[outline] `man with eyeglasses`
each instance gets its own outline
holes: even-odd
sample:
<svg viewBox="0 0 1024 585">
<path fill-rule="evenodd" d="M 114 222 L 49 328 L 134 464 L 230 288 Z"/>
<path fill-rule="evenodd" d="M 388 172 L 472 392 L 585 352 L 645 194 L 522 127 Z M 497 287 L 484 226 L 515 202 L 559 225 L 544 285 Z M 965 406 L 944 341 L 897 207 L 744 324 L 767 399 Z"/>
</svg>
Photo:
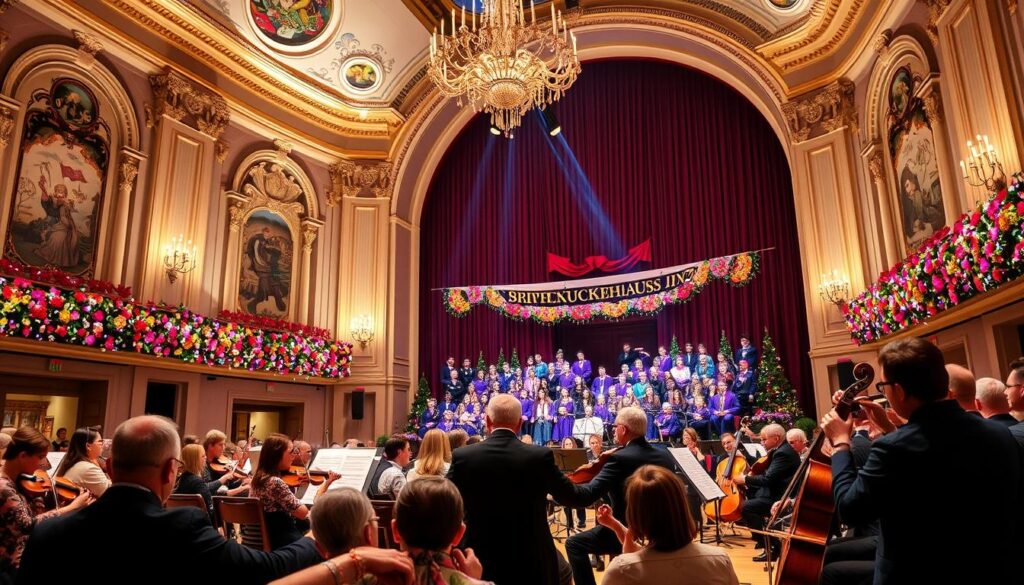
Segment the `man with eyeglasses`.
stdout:
<svg viewBox="0 0 1024 585">
<path fill-rule="evenodd" d="M 1010 372 L 1006 381 L 1006 386 L 1004 391 L 1008 401 L 1011 412 L 1016 413 L 1024 412 L 1024 357 L 1015 360 L 1009 364 Z M 1024 449 L 1024 421 L 1009 427 L 1012 435 L 1017 441 L 1021 448 Z"/>
<path fill-rule="evenodd" d="M 888 343 L 879 354 L 881 380 L 876 384 L 897 414 L 908 422 L 897 428 L 881 406 L 867 399 L 860 402 L 869 417 L 885 434 L 873 442 L 866 462 L 858 470 L 851 453 L 853 418 L 841 419 L 834 408 L 822 418 L 821 427 L 833 447 L 831 462 L 835 511 L 846 524 L 863 524 L 877 518 L 880 526 L 873 581 L 875 585 L 914 583 L 1007 583 L 1020 581 L 1013 569 L 1015 555 L 1019 552 L 1019 513 L 1015 506 L 979 514 L 977 494 L 989 493 L 996 486 L 1000 494 L 1021 494 L 1023 455 L 1007 428 L 967 413 L 948 395 L 949 378 L 941 351 L 935 345 L 916 337 Z"/>
<path fill-rule="evenodd" d="M 131 560 L 133 566 L 143 568 L 134 580 L 158 583 L 183 583 L 195 581 L 197 576 L 208 582 L 262 583 L 294 572 L 322 560 L 311 538 L 305 538 L 268 553 L 243 546 L 231 539 L 226 539 L 211 526 L 206 511 L 194 507 L 164 508 L 163 504 L 171 494 L 180 464 L 180 442 L 176 425 L 168 419 L 148 415 L 131 418 L 117 427 L 113 437 L 111 474 L 113 483 L 99 500 L 84 510 L 39 524 L 33 532 L 22 559 L 18 581 L 28 583 L 74 582 L 82 580 L 83 568 L 95 566 L 95 549 L 82 543 L 117 543 L 118 555 Z M 129 579 L 126 573 L 109 577 L 114 581 Z M 54 563 L 53 551 L 60 551 L 60 563 Z"/>
</svg>

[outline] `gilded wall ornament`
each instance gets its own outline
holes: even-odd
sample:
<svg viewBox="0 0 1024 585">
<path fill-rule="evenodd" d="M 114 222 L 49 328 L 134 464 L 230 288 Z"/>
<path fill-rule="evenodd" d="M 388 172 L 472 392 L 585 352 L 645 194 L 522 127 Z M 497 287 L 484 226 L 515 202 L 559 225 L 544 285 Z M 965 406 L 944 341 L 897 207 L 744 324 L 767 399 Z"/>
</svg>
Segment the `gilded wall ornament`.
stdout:
<svg viewBox="0 0 1024 585">
<path fill-rule="evenodd" d="M 214 144 L 215 158 L 221 163 L 225 162 L 230 150 L 230 146 L 225 140 L 218 139 Z"/>
<path fill-rule="evenodd" d="M 330 166 L 329 170 L 332 188 L 327 201 L 329 205 L 337 205 L 343 197 L 357 197 L 367 192 L 378 198 L 391 196 L 392 184 L 391 170 L 393 165 L 388 162 L 360 162 L 344 160 Z"/>
<path fill-rule="evenodd" d="M 0 0 L 0 14 L 3 14 L 6 10 L 17 2 L 17 0 Z"/>
<path fill-rule="evenodd" d="M 824 88 L 813 96 L 788 102 L 782 105 L 783 113 L 789 124 L 791 133 L 795 142 L 803 142 L 814 136 L 830 132 L 845 126 L 856 129 L 856 112 L 854 102 L 854 85 L 852 81 L 841 79 Z"/>
<path fill-rule="evenodd" d="M 927 33 L 933 44 L 938 45 L 939 41 L 938 28 L 938 22 L 953 0 L 918 0 L 918 2 L 925 4 L 928 8 L 929 12 L 928 21 L 926 28 Z"/>
<path fill-rule="evenodd" d="M 9 40 L 10 36 L 8 32 L 4 30 L 0 30 L 0 53 L 2 53 L 6 46 L 6 45 Z"/>
<path fill-rule="evenodd" d="M 873 179 L 877 182 L 883 181 L 884 171 L 884 160 L 880 150 L 876 150 L 871 156 L 868 162 L 869 170 Z"/>
<path fill-rule="evenodd" d="M 0 107 L 0 149 L 5 148 L 10 144 L 10 140 L 14 129 L 15 116 L 13 111 L 11 109 L 4 107 Z"/>
<path fill-rule="evenodd" d="M 84 31 L 73 30 L 72 32 L 76 42 L 78 42 L 80 51 L 91 56 L 94 56 L 104 49 L 102 43 L 93 35 Z"/>
<path fill-rule="evenodd" d="M 134 188 L 139 169 L 139 160 L 131 156 L 126 156 L 122 155 L 119 167 L 119 190 L 124 193 L 130 193 Z"/>
<path fill-rule="evenodd" d="M 257 191 L 274 200 L 284 203 L 290 203 L 296 200 L 304 193 L 296 178 L 286 173 L 283 167 L 277 164 L 270 163 L 263 161 L 253 166 L 248 172 L 249 183 L 243 187 L 243 191 L 246 195 L 255 196 Z"/>
<path fill-rule="evenodd" d="M 307 72 L 327 82 L 335 85 L 339 84 L 352 92 L 360 94 L 368 94 L 380 87 L 385 76 L 392 71 L 395 59 L 388 54 L 383 45 L 375 43 L 364 49 L 359 40 L 351 33 L 345 33 L 333 46 L 338 52 L 328 67 L 322 67 L 318 69 L 308 68 Z"/>
<path fill-rule="evenodd" d="M 151 76 L 150 81 L 154 94 L 154 103 L 151 113 L 146 115 L 153 118 L 148 124 L 158 120 L 159 116 L 164 115 L 187 124 L 190 119 L 196 129 L 216 139 L 223 133 L 230 119 L 230 111 L 224 98 L 198 86 L 175 72 L 170 71 L 164 74 Z"/>
<path fill-rule="evenodd" d="M 888 49 L 893 37 L 893 34 L 891 30 L 884 30 L 876 38 L 873 45 L 875 52 L 884 58 L 888 53 Z"/>
</svg>

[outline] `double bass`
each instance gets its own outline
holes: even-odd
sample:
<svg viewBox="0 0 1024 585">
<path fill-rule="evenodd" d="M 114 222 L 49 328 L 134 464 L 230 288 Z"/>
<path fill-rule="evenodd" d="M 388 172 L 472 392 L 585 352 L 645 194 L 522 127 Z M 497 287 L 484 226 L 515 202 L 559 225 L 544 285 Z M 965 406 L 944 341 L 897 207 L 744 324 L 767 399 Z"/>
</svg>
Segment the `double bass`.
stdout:
<svg viewBox="0 0 1024 585">
<path fill-rule="evenodd" d="M 830 458 L 823 453 L 824 433 L 819 433 L 812 445 L 808 454 L 787 488 L 782 501 L 795 496 L 789 532 L 772 534 L 783 539 L 783 546 L 774 581 L 775 585 L 818 585 L 835 506 L 833 498 L 831 465 Z M 855 408 L 854 397 L 868 387 L 874 378 L 874 369 L 867 363 L 858 363 L 853 370 L 855 382 L 845 389 L 835 406 L 836 413 L 843 419 L 848 418 Z M 781 508 L 769 518 L 767 527 L 774 526 Z"/>
<path fill-rule="evenodd" d="M 741 518 L 741 512 L 745 497 L 744 492 L 732 479 L 737 476 L 744 474 L 747 470 L 747 461 L 741 454 L 737 461 L 737 455 L 740 451 L 741 434 L 736 432 L 734 447 L 728 458 L 718 463 L 716 471 L 716 482 L 726 495 L 721 500 L 711 501 L 705 504 L 705 512 L 709 519 L 725 522 L 735 522 Z M 748 425 L 748 418 L 744 417 L 741 421 L 741 427 Z"/>
</svg>

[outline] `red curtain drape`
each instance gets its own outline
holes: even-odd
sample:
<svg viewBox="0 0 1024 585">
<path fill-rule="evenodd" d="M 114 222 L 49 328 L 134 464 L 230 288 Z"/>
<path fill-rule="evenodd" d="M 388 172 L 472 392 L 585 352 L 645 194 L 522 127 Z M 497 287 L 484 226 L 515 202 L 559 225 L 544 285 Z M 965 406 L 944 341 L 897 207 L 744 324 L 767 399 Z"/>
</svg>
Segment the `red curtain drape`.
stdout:
<svg viewBox="0 0 1024 585">
<path fill-rule="evenodd" d="M 527 116 L 512 141 L 489 134 L 487 117 L 479 116 L 451 146 L 433 178 L 422 220 L 420 364 L 435 389 L 445 357 L 476 359 L 481 349 L 492 363 L 502 347 L 507 357 L 513 347 L 552 359 L 553 330 L 537 324 L 514 322 L 482 308 L 459 320 L 445 313 L 437 287 L 479 284 L 509 284 L 558 280 L 546 272 L 545 252 L 552 249 L 573 259 L 602 254 L 617 259 L 626 253 L 625 245 L 652 238 L 652 267 L 668 266 L 745 250 L 776 247 L 764 254 L 762 275 L 744 289 L 716 283 L 688 304 L 668 308 L 656 317 L 659 343 L 667 345 L 675 332 L 681 341 L 704 341 L 714 353 L 723 329 L 736 347 L 740 334 L 749 333 L 757 346 L 767 325 L 806 410 L 813 408 L 803 288 L 790 173 L 779 139 L 759 112 L 735 90 L 700 72 L 661 62 L 616 60 L 586 63 L 578 82 L 555 107 L 564 132 L 550 139 L 535 115 Z M 564 348 L 569 355 L 579 348 Z"/>
<path fill-rule="evenodd" d="M 588 256 L 579 264 L 573 262 L 570 258 L 558 255 L 551 252 L 547 253 L 548 272 L 554 272 L 572 278 L 578 278 L 595 271 L 607 273 L 615 273 L 628 271 L 641 262 L 651 262 L 651 243 L 649 239 L 629 249 L 625 256 L 612 260 L 603 255 Z"/>
</svg>

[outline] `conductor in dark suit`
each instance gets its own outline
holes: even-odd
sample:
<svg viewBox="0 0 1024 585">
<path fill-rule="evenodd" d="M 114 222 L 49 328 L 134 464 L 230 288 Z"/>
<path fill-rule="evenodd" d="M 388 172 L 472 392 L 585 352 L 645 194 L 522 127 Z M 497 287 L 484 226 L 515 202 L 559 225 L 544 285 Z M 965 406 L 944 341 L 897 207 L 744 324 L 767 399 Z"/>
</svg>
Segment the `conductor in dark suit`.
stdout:
<svg viewBox="0 0 1024 585">
<path fill-rule="evenodd" d="M 769 424 L 762 428 L 760 434 L 761 442 L 768 453 L 768 466 L 764 473 L 757 475 L 744 475 L 734 478 L 734 482 L 738 485 L 747 487 L 748 498 L 744 503 L 740 513 L 749 528 L 763 530 L 771 510 L 772 504 L 781 499 L 794 474 L 800 466 L 800 457 L 786 441 L 786 430 L 779 424 Z M 780 549 L 778 540 L 773 538 L 770 542 L 772 548 L 753 560 L 763 562 L 769 554 L 773 559 L 777 558 Z M 752 537 L 755 542 L 764 542 L 764 536 L 752 533 Z"/>
<path fill-rule="evenodd" d="M 88 543 L 116 543 L 118 558 L 130 559 L 132 566 L 144 568 L 134 580 L 163 584 L 196 582 L 264 583 L 299 570 L 322 560 L 312 539 L 305 538 L 269 553 L 248 548 L 222 536 L 212 527 L 207 512 L 193 507 L 164 509 L 163 504 L 172 491 L 179 464 L 180 444 L 176 426 L 169 420 L 154 416 L 141 416 L 124 421 L 114 432 L 112 448 L 112 486 L 92 505 L 78 512 L 37 524 L 22 557 L 17 583 L 79 582 L 86 568 L 96 566 L 96 548 Z M 112 582 L 127 579 L 127 573 L 119 577 L 111 576 Z"/>
<path fill-rule="evenodd" d="M 552 494 L 559 503 L 575 507 L 591 505 L 601 498 L 607 496 L 612 508 L 613 516 L 626 524 L 625 482 L 641 466 L 650 464 L 662 466 L 672 471 L 676 468 L 675 460 L 668 451 L 653 447 L 645 438 L 647 427 L 647 415 L 638 407 L 627 407 L 620 410 L 613 426 L 614 442 L 622 447 L 610 457 L 596 477 L 588 483 L 577 486 L 569 497 Z M 566 542 L 566 549 L 576 585 L 595 585 L 595 580 L 589 558 L 589 554 L 621 553 L 622 547 L 612 530 L 600 525 L 592 529 L 573 535 Z"/>
<path fill-rule="evenodd" d="M 1022 494 L 1022 467 L 1020 450 L 1006 427 L 965 412 L 956 401 L 947 399 L 948 375 L 940 349 L 925 340 L 913 337 L 889 343 L 878 356 L 882 376 L 875 386 L 885 394 L 894 412 L 908 421 L 897 428 L 881 406 L 870 401 L 861 401 L 869 419 L 885 433 L 873 442 L 866 462 L 858 469 L 851 454 L 852 419 L 841 420 L 834 409 L 823 417 L 821 427 L 835 449 L 831 459 L 835 508 L 845 523 L 861 524 L 877 518 L 880 524 L 873 583 L 879 585 L 914 583 L 1020 583 L 1019 563 L 1021 522 L 1019 507 L 1010 506 L 990 513 L 979 513 L 977 495 L 989 492 L 995 485 L 1002 494 Z"/>
<path fill-rule="evenodd" d="M 544 447 L 524 444 L 517 437 L 523 418 L 520 401 L 508 394 L 497 394 L 489 403 L 483 419 L 490 435 L 486 441 L 454 450 L 448 477 L 458 488 L 464 501 L 466 530 L 463 543 L 468 548 L 472 548 L 483 566 L 483 578 L 499 585 L 567 585 L 573 576 L 555 548 L 547 521 L 547 494 L 570 498 L 575 487 L 556 467 L 552 450 Z M 509 497 L 498 496 L 499 491 Z"/>
</svg>

